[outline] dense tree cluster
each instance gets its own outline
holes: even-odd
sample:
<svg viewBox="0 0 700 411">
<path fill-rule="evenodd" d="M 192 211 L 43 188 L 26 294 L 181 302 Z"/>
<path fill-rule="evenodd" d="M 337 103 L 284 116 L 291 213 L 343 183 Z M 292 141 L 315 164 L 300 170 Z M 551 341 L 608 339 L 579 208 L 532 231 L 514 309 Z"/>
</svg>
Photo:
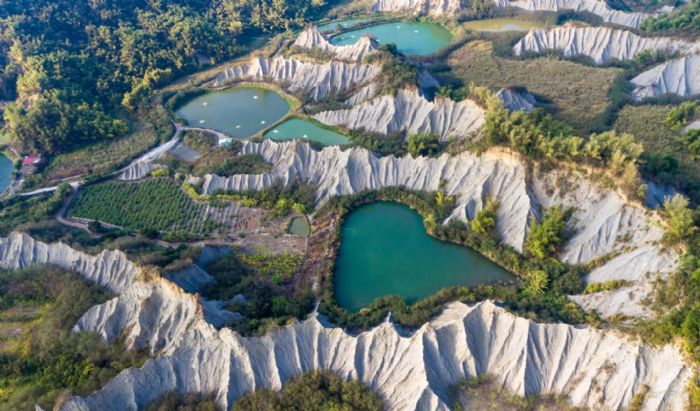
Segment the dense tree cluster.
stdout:
<svg viewBox="0 0 700 411">
<path fill-rule="evenodd" d="M 471 87 L 473 93 L 487 108 L 485 124 L 485 142 L 489 145 L 504 145 L 535 160 L 558 160 L 585 163 L 607 170 L 620 180 L 620 185 L 634 196 L 642 197 L 647 188 L 640 183 L 640 174 L 636 165 L 643 151 L 643 145 L 637 142 L 632 134 L 609 131 L 589 135 L 587 139 L 574 135 L 572 129 L 539 110 L 529 114 L 521 111 L 509 112 L 497 97 L 481 87 Z"/>
<path fill-rule="evenodd" d="M 177 75 L 194 70 L 203 64 L 228 58 L 238 51 L 247 37 L 259 32 L 269 32 L 300 24 L 304 18 L 323 7 L 323 0 L 141 0 L 76 2 L 67 0 L 19 0 L 2 5 L 0 12 L 0 100 L 15 101 L 5 107 L 5 119 L 12 134 L 27 148 L 38 148 L 48 152 L 68 150 L 84 143 L 114 138 L 125 133 L 128 129 L 121 112 L 138 110 L 145 103 L 152 90 Z"/>
<path fill-rule="evenodd" d="M 691 0 L 670 13 L 648 18 L 643 21 L 640 26 L 641 30 L 650 31 L 679 30 L 696 30 L 700 29 L 700 1 L 696 0 Z"/>
<path fill-rule="evenodd" d="M 379 396 L 361 383 L 356 381 L 345 381 L 335 374 L 329 371 L 315 371 L 290 379 L 284 386 L 280 393 L 265 389 L 259 389 L 238 399 L 233 406 L 232 411 L 261 411 L 294 410 L 317 411 L 333 410 L 340 411 L 377 411 L 385 409 Z"/>
</svg>

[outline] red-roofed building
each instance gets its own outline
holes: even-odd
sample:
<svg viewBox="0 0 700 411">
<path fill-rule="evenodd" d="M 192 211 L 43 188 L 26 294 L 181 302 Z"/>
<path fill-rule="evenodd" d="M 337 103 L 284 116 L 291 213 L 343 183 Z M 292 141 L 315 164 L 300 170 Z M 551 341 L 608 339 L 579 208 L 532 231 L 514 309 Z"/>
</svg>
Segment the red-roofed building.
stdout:
<svg viewBox="0 0 700 411">
<path fill-rule="evenodd" d="M 27 156 L 23 159 L 22 166 L 35 166 L 42 163 L 44 158 L 39 155 L 40 156 Z"/>
</svg>

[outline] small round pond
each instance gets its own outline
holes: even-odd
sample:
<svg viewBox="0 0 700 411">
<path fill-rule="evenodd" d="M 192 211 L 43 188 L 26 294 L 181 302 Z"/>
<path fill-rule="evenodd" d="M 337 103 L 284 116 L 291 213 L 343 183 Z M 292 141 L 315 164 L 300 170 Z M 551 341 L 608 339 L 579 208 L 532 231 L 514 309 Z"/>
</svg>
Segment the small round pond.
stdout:
<svg viewBox="0 0 700 411">
<path fill-rule="evenodd" d="M 485 32 L 497 32 L 520 31 L 527 31 L 533 28 L 547 27 L 546 23 L 538 21 L 514 19 L 515 18 L 494 18 L 492 19 L 474 20 L 463 23 L 462 27 L 469 30 Z"/>
<path fill-rule="evenodd" d="M 14 169 L 13 162 L 9 158 L 4 155 L 0 153 L 0 194 L 2 194 L 5 190 L 11 183 L 11 176 Z"/>
<path fill-rule="evenodd" d="M 449 30 L 439 24 L 427 22 L 399 22 L 383 23 L 345 32 L 331 38 L 332 43 L 338 45 L 344 45 L 353 44 L 363 36 L 369 34 L 375 38 L 380 44 L 385 44 L 394 43 L 399 51 L 405 54 L 414 55 L 427 55 L 435 53 L 441 48 L 449 44 L 452 39 L 452 35 Z"/>
<path fill-rule="evenodd" d="M 350 141 L 346 136 L 325 128 L 319 126 L 311 121 L 296 118 L 292 118 L 282 123 L 265 133 L 264 137 L 279 141 L 295 139 L 310 140 L 318 142 L 325 146 L 348 144 Z"/>
<path fill-rule="evenodd" d="M 294 217 L 291 221 L 288 230 L 288 234 L 296 235 L 302 237 L 308 237 L 310 233 L 310 228 L 308 223 L 304 217 Z"/>
<path fill-rule="evenodd" d="M 472 249 L 437 240 L 426 233 L 421 216 L 405 205 L 392 202 L 380 202 L 359 207 L 347 216 L 341 229 L 341 243 L 334 278 L 335 298 L 340 306 L 351 311 L 356 311 L 367 306 L 376 298 L 388 295 L 400 295 L 410 304 L 445 287 L 460 285 L 473 286 L 485 283 L 513 280 L 514 276 Z"/>
<path fill-rule="evenodd" d="M 247 86 L 241 86 L 221 91 L 213 92 L 202 95 L 190 101 L 176 111 L 177 116 L 186 120 L 191 127 L 198 127 L 216 130 L 237 138 L 245 138 L 250 137 L 282 118 L 290 111 L 291 107 L 288 101 L 273 91 L 257 87 Z"/>
</svg>

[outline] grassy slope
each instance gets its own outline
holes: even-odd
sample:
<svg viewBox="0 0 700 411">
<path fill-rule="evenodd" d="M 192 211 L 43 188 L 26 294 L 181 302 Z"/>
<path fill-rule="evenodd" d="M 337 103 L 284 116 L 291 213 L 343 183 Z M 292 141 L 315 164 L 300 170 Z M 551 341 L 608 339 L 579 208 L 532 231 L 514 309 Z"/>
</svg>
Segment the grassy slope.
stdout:
<svg viewBox="0 0 700 411">
<path fill-rule="evenodd" d="M 504 87 L 520 86 L 525 87 L 532 93 L 551 99 L 558 110 L 556 117 L 568 123 L 580 131 L 584 132 L 604 127 L 605 113 L 608 106 L 608 94 L 616 78 L 622 74 L 622 70 L 613 68 L 595 68 L 551 57 L 519 60 L 497 57 L 493 55 L 491 42 L 486 41 L 475 41 L 466 44 L 449 55 L 448 64 L 452 67 L 453 73 L 467 84 L 472 81 L 478 85 L 497 90 Z"/>
<path fill-rule="evenodd" d="M 644 144 L 645 152 L 651 154 L 670 155 L 678 160 L 680 171 L 695 180 L 700 180 L 700 162 L 690 159 L 682 141 L 682 132 L 673 131 L 664 125 L 663 121 L 674 105 L 628 105 L 621 109 L 614 125 L 615 131 L 632 133 L 638 140 Z"/>
</svg>

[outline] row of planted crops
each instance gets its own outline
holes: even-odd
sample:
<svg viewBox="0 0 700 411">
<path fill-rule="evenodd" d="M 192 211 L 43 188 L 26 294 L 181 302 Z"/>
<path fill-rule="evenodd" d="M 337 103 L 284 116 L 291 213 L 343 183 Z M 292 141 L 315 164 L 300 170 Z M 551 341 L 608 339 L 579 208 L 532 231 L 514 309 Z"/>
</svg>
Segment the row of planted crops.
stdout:
<svg viewBox="0 0 700 411">
<path fill-rule="evenodd" d="M 198 234 L 207 229 L 211 229 L 212 224 L 207 224 L 206 213 L 208 205 L 195 203 L 182 191 L 176 182 L 169 178 L 151 178 L 138 183 L 120 182 L 116 181 L 87 186 L 83 189 L 73 205 L 70 213 L 72 217 L 85 218 L 119 226 L 129 230 L 166 232 L 181 231 L 193 234 Z"/>
</svg>

